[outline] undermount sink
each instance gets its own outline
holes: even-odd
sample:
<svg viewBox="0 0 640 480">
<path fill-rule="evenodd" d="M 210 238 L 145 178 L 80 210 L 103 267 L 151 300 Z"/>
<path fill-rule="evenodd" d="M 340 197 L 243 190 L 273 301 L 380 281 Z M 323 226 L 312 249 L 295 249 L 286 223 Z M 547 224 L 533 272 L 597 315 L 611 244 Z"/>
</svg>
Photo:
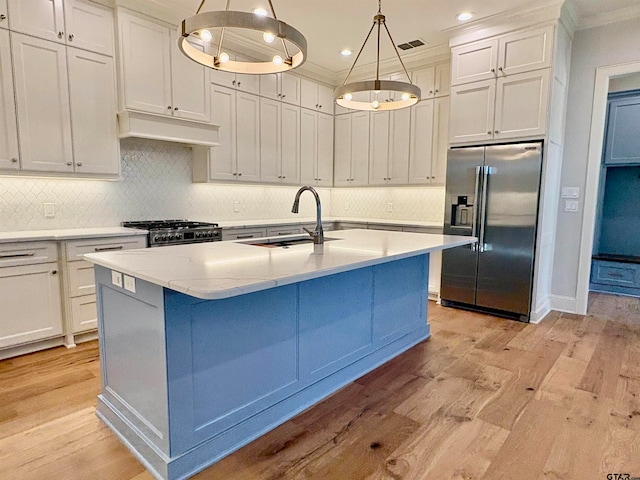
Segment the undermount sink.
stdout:
<svg viewBox="0 0 640 480">
<path fill-rule="evenodd" d="M 300 244 L 313 243 L 313 238 L 307 235 L 303 235 L 305 236 L 282 238 L 269 238 L 244 242 L 240 242 L 249 245 L 258 246 L 268 248 L 288 247 Z M 324 240 L 325 242 L 335 240 L 334 238 L 326 238 L 325 236 Z"/>
</svg>

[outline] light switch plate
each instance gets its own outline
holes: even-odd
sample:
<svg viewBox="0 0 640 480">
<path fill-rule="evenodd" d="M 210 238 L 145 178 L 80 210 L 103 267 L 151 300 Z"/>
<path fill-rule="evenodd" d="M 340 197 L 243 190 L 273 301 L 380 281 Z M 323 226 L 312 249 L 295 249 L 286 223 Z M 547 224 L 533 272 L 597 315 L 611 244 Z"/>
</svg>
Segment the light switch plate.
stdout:
<svg viewBox="0 0 640 480">
<path fill-rule="evenodd" d="M 44 211 L 44 217 L 47 218 L 54 218 L 55 216 L 55 204 L 53 203 L 43 203 Z"/>
<path fill-rule="evenodd" d="M 561 193 L 561 197 L 564 198 L 579 198 L 579 187 L 562 187 Z"/>
<path fill-rule="evenodd" d="M 123 287 L 123 278 L 122 273 L 116 271 L 112 271 L 111 273 L 112 279 L 112 284 L 121 288 Z"/>
<path fill-rule="evenodd" d="M 565 209 L 564 207 L 565 212 L 578 212 L 579 208 L 579 202 L 576 200 L 566 200 L 565 203 Z"/>
<path fill-rule="evenodd" d="M 387 202 L 387 212 L 393 212 L 393 203 L 391 202 Z"/>
<path fill-rule="evenodd" d="M 233 211 L 236 213 L 240 212 L 241 208 L 240 202 L 238 201 L 234 201 L 233 204 Z"/>
<path fill-rule="evenodd" d="M 135 277 L 132 277 L 128 275 L 124 275 L 124 289 L 129 291 L 133 293 L 136 293 L 136 286 Z"/>
</svg>

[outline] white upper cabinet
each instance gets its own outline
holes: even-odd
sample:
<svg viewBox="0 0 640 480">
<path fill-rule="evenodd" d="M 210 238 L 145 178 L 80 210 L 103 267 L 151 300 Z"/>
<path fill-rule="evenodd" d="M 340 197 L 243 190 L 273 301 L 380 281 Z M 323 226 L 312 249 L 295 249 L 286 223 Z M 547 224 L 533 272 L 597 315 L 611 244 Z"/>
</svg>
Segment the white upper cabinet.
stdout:
<svg viewBox="0 0 640 480">
<path fill-rule="evenodd" d="M 333 89 L 309 80 L 303 78 L 301 81 L 301 106 L 307 108 L 329 114 L 333 114 L 333 106 L 334 102 L 333 97 Z"/>
<path fill-rule="evenodd" d="M 12 72 L 11 56 L 9 34 L 8 30 L 0 30 L 0 169 L 13 170 L 18 170 L 20 166 L 19 161 L 18 136 L 16 118 L 16 112 L 14 100 L 14 88 Z"/>
<path fill-rule="evenodd" d="M 65 44 L 107 55 L 114 55 L 114 45 L 113 18 L 111 10 L 91 2 L 80 0 L 8 0 L 9 16 L 9 28 L 13 31 L 23 33 L 59 43 Z"/>
<path fill-rule="evenodd" d="M 73 172 L 70 108 L 65 46 L 37 38 L 11 32 L 14 67 L 21 157 L 22 170 L 57 172 Z"/>
<path fill-rule="evenodd" d="M 449 95 L 450 87 L 450 76 L 451 64 L 445 63 L 420 69 L 412 72 L 412 83 L 421 89 L 421 98 L 424 99 Z"/>
<path fill-rule="evenodd" d="M 493 130 L 496 87 L 496 81 L 492 79 L 465 85 L 451 87 L 451 105 L 450 138 L 451 143 L 473 142 L 493 139 Z"/>
<path fill-rule="evenodd" d="M 554 26 L 549 26 L 540 28 L 516 32 L 511 34 L 479 41 L 452 48 L 452 85 L 457 85 L 551 67 Z"/>
<path fill-rule="evenodd" d="M 262 182 L 298 184 L 300 180 L 300 107 L 284 104 L 276 100 L 261 97 L 260 114 L 260 159 L 261 165 L 260 172 Z"/>
<path fill-rule="evenodd" d="M 410 129 L 411 109 L 402 109 L 390 112 L 371 112 L 370 117 L 370 135 L 369 184 L 375 185 L 396 184 L 406 184 L 408 180 Z"/>
<path fill-rule="evenodd" d="M 280 173 L 283 183 L 296 184 L 300 184 L 300 108 L 295 105 L 281 104 L 280 121 L 281 149 L 280 153 L 281 165 Z"/>
<path fill-rule="evenodd" d="M 124 109 L 136 110 L 204 122 L 210 121 L 208 78 L 205 68 L 188 59 L 178 50 L 176 33 L 165 26 L 120 10 L 118 14 L 118 21 L 120 36 L 123 105 Z"/>
<path fill-rule="evenodd" d="M 8 17 L 7 0 L 0 0 L 0 28 L 7 29 L 9 28 L 8 21 Z"/>
<path fill-rule="evenodd" d="M 333 138 L 334 132 L 332 116 L 301 108 L 300 147 L 300 183 L 307 185 L 324 186 L 333 186 Z"/>
<path fill-rule="evenodd" d="M 411 108 L 411 142 L 409 170 L 409 184 L 445 184 L 448 144 L 449 110 L 449 98 L 443 97 L 434 99 L 423 100 Z"/>
<path fill-rule="evenodd" d="M 252 93 L 259 94 L 260 92 L 260 79 L 261 75 L 236 74 L 215 69 L 209 69 L 209 81 L 220 85 Z M 239 55 L 230 54 L 230 59 L 240 61 L 246 60 L 246 58 Z M 209 45 L 207 48 L 207 52 L 215 54 L 212 50 L 217 50 L 217 45 Z"/>
<path fill-rule="evenodd" d="M 336 117 L 335 122 L 335 175 L 334 182 L 336 186 L 360 186 L 368 184 L 369 156 L 370 114 L 366 111 L 359 111 L 346 115 Z"/>
<path fill-rule="evenodd" d="M 259 75 L 260 85 L 260 95 L 294 105 L 300 105 L 301 87 L 301 79 L 293 75 L 286 73 L 276 73 L 278 74 Z"/>
<path fill-rule="evenodd" d="M 72 128 L 72 136 L 73 156 L 76 173 L 107 174 L 117 174 L 119 170 L 119 143 L 117 135 L 115 73 L 113 58 L 78 49 L 72 48 L 68 50 L 69 85 Z"/>
</svg>

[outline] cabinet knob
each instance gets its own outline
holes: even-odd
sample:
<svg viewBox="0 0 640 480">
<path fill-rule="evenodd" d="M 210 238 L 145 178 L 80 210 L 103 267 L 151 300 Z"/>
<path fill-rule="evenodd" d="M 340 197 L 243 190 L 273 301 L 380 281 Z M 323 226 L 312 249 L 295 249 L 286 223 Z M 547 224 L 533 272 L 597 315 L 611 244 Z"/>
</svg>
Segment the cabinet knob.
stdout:
<svg viewBox="0 0 640 480">
<path fill-rule="evenodd" d="M 487 134 L 491 135 L 493 133 L 491 131 L 487 131 Z"/>
<path fill-rule="evenodd" d="M 232 82 L 232 86 L 233 84 L 235 87 L 236 83 L 236 80 L 233 80 Z"/>
<path fill-rule="evenodd" d="M 286 96 L 286 94 L 282 94 L 282 98 L 285 98 Z"/>
<path fill-rule="evenodd" d="M 0 14 L 0 20 L 5 20 L 7 18 L 5 14 Z"/>
<path fill-rule="evenodd" d="M 167 107 L 168 110 L 171 110 L 172 108 L 171 104 L 170 106 L 169 104 Z"/>
<path fill-rule="evenodd" d="M 500 132 L 497 130 L 495 130 L 494 133 L 497 134 Z"/>
<path fill-rule="evenodd" d="M 503 67 L 499 67 L 498 70 L 501 72 L 503 72 Z"/>
<path fill-rule="evenodd" d="M 58 38 L 63 38 L 64 34 L 64 32 L 63 31 L 59 31 L 58 34 Z"/>
<path fill-rule="evenodd" d="M 317 181 L 322 181 L 322 179 L 320 178 L 318 178 Z"/>
<path fill-rule="evenodd" d="M 493 68 L 492 67 L 491 72 L 495 74 L 496 72 L 497 71 Z"/>
<path fill-rule="evenodd" d="M 239 175 L 236 173 L 231 174 L 234 176 L 235 176 Z"/>
<path fill-rule="evenodd" d="M 52 270 L 51 273 L 52 275 L 56 275 L 58 272 L 57 270 Z"/>
<path fill-rule="evenodd" d="M 277 94 L 277 97 L 281 98 L 282 96 L 282 94 Z"/>
<path fill-rule="evenodd" d="M 430 95 L 434 93 L 433 89 L 432 91 L 431 89 L 429 92 Z"/>
<path fill-rule="evenodd" d="M 68 166 L 72 166 L 72 162 L 70 161 L 69 161 L 65 164 Z"/>
<path fill-rule="evenodd" d="M 239 80 L 237 83 L 238 88 L 239 86 L 240 88 L 241 83 Z"/>
<path fill-rule="evenodd" d="M 73 41 L 74 37 L 74 36 L 75 35 L 72 34 L 68 35 L 68 39 L 69 41 Z"/>
<path fill-rule="evenodd" d="M 18 161 L 18 159 L 16 158 L 11 158 L 11 162 L 13 163 L 17 163 Z"/>
<path fill-rule="evenodd" d="M 178 111 L 180 109 L 178 107 L 174 107 L 174 111 Z"/>
<path fill-rule="evenodd" d="M 322 105 L 319 105 L 319 108 L 322 109 Z"/>
<path fill-rule="evenodd" d="M 438 93 L 439 91 L 439 89 L 435 89 L 435 93 Z"/>
<path fill-rule="evenodd" d="M 319 108 L 319 105 L 317 104 L 314 106 L 317 108 Z"/>
<path fill-rule="evenodd" d="M 242 173 L 238 173 L 238 176 L 242 176 Z"/>
<path fill-rule="evenodd" d="M 83 166 L 82 162 L 78 162 L 77 161 L 76 166 L 81 167 Z"/>
</svg>

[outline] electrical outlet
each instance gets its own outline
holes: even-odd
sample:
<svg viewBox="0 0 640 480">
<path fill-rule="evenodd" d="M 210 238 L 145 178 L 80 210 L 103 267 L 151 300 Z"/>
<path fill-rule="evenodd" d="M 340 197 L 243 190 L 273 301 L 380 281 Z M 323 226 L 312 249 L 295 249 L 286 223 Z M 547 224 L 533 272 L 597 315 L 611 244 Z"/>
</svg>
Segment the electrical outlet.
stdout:
<svg viewBox="0 0 640 480">
<path fill-rule="evenodd" d="M 345 211 L 349 211 L 350 209 L 350 203 L 351 202 L 347 201 L 345 203 L 344 209 Z"/>
<path fill-rule="evenodd" d="M 136 293 L 136 289 L 135 278 L 128 275 L 124 275 L 124 289 L 129 291 L 133 293 Z"/>
<path fill-rule="evenodd" d="M 233 209 L 234 213 L 236 213 L 240 212 L 241 208 L 240 202 L 238 201 L 234 201 L 233 204 Z"/>
<path fill-rule="evenodd" d="M 565 203 L 565 209 L 564 207 L 565 212 L 578 212 L 579 210 L 579 202 L 576 200 L 566 200 Z"/>
<path fill-rule="evenodd" d="M 123 278 L 122 273 L 116 271 L 112 271 L 111 273 L 112 279 L 112 284 L 121 288 L 123 287 Z"/>
<path fill-rule="evenodd" d="M 391 202 L 387 202 L 387 212 L 393 212 L 393 203 Z"/>
<path fill-rule="evenodd" d="M 54 218 L 55 216 L 55 204 L 53 203 L 43 203 L 44 211 L 44 217 L 47 218 Z"/>
<path fill-rule="evenodd" d="M 561 193 L 561 197 L 564 198 L 579 198 L 579 187 L 562 187 Z"/>
</svg>

